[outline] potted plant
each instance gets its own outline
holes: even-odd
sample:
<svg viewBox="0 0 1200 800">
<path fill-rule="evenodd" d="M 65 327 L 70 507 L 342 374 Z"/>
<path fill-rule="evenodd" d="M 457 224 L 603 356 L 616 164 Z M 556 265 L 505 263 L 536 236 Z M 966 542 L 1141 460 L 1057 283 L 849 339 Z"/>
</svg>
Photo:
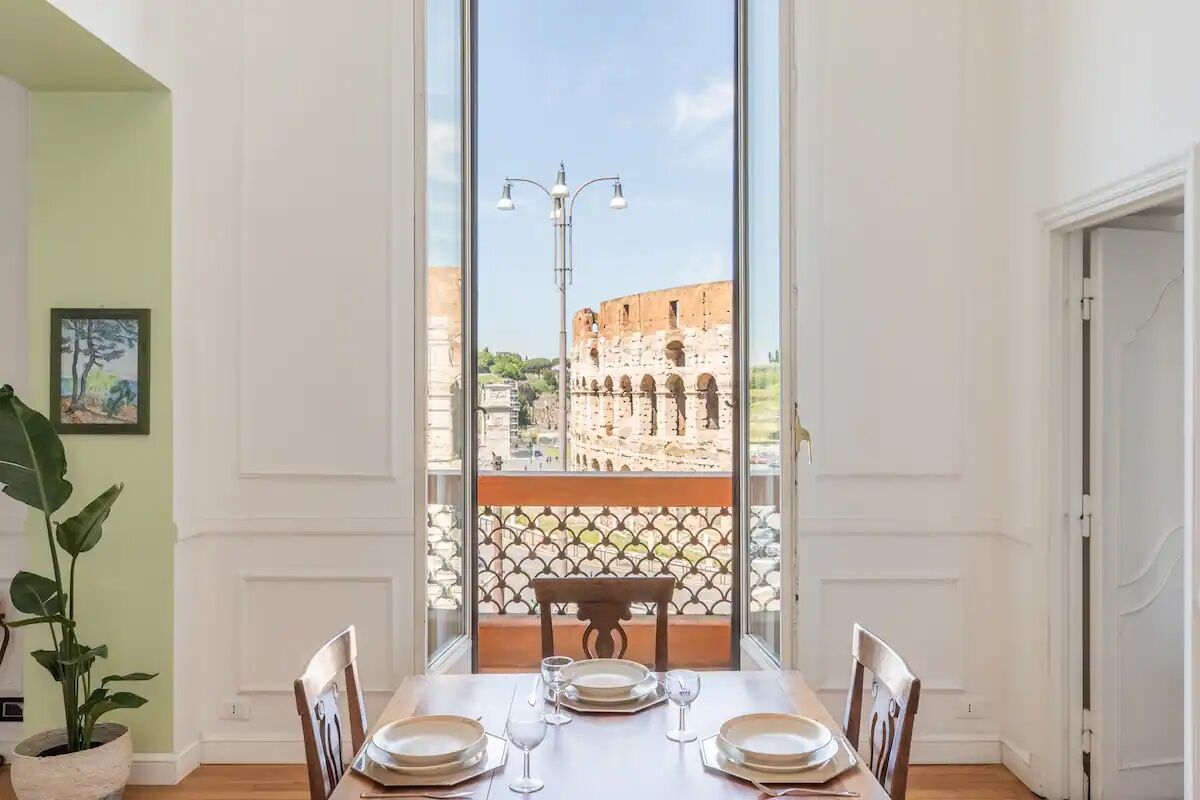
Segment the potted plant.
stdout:
<svg viewBox="0 0 1200 800">
<path fill-rule="evenodd" d="M 152 680 L 155 674 L 137 673 L 109 675 L 95 682 L 91 672 L 98 659 L 108 658 L 107 645 L 84 645 L 76 624 L 75 576 L 78 557 L 95 547 L 102 536 L 102 527 L 124 486 L 116 483 L 70 517 L 56 521 L 52 517 L 70 498 L 73 486 L 67 479 L 64 446 L 48 420 L 22 403 L 7 384 L 0 389 L 0 483 L 5 494 L 41 512 L 52 569 L 50 577 L 21 570 L 12 580 L 10 592 L 12 607 L 30 616 L 7 623 L 11 627 L 44 626 L 52 649 L 33 650 L 31 655 L 60 685 L 64 716 L 64 727 L 32 735 L 14 747 L 11 770 L 12 785 L 19 800 L 46 800 L 69 797 L 81 800 L 108 800 L 121 797 L 128 779 L 133 753 L 130 733 L 123 725 L 99 722 L 109 711 L 141 707 L 147 700 L 131 692 L 115 690 L 123 682 Z"/>
</svg>

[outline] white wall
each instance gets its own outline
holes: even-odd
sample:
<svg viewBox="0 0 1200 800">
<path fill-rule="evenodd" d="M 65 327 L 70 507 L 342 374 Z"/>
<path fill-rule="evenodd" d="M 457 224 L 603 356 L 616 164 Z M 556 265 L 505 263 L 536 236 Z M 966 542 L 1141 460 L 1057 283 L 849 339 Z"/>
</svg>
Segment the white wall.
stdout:
<svg viewBox="0 0 1200 800">
<path fill-rule="evenodd" d="M 0 384 L 9 383 L 21 394 L 27 387 L 26 271 L 27 267 L 26 228 L 28 197 L 28 97 L 24 88 L 0 76 Z M 25 507 L 0 494 L 0 610 L 12 616 L 7 590 L 11 577 L 25 565 L 26 547 L 22 527 L 25 516 Z M 21 648 L 15 634 L 4 662 L 0 667 L 0 697 L 21 695 Z M 19 724 L 0 723 L 0 753 L 7 753 L 20 736 Z"/>
<path fill-rule="evenodd" d="M 916 761 L 998 761 L 1003 753 L 1007 696 L 1000 690 L 1008 653 L 996 633 L 1008 627 L 1004 566 L 1010 549 L 1026 547 L 1013 539 L 1006 518 L 1009 447 L 1007 395 L 1011 368 L 1003 329 L 1009 313 L 1005 233 L 995 222 L 1005 211 L 1011 159 L 1018 155 L 1006 138 L 1006 8 L 1001 4 L 934 0 L 890 5 L 863 0 L 806 0 L 795 4 L 796 265 L 800 307 L 796 348 L 801 419 L 813 434 L 815 464 L 801 467 L 798 664 L 838 716 L 848 687 L 849 636 L 853 622 L 865 624 L 897 647 L 924 680 L 913 753 Z M 967 700 L 982 712 L 962 719 Z"/>
<path fill-rule="evenodd" d="M 295 760 L 303 757 L 291 683 L 315 648 L 351 622 L 359 628 L 363 679 L 375 709 L 413 666 L 413 496 L 411 375 L 413 368 L 414 71 L 412 2 L 369 0 L 333 7 L 323 0 L 215 0 L 186 7 L 184 58 L 174 92 L 177 128 L 176 237 L 177 513 L 181 538 L 177 550 L 177 751 L 201 740 L 205 760 Z M 220 703 L 234 697 L 251 701 L 251 721 L 220 720 Z"/>
</svg>

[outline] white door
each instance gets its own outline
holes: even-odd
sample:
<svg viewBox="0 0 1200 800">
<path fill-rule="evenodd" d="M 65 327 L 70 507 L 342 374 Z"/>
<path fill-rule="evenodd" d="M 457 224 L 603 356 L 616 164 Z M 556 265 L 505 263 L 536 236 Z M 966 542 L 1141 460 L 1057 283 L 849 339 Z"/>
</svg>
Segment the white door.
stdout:
<svg viewBox="0 0 1200 800">
<path fill-rule="evenodd" d="M 1170 232 L 1102 228 L 1092 234 L 1092 398 L 1092 432 L 1093 584 L 1095 639 L 1092 728 L 1096 732 L 1092 766 L 1093 782 L 1104 800 L 1142 800 L 1183 797 L 1184 708 L 1183 607 L 1184 415 L 1183 234 Z"/>
</svg>

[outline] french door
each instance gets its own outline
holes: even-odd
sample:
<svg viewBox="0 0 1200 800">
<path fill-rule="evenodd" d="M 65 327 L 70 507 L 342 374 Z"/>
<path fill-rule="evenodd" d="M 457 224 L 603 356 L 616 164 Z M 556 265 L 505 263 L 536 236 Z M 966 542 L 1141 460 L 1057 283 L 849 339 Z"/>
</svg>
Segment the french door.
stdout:
<svg viewBox="0 0 1200 800">
<path fill-rule="evenodd" d="M 732 660 L 744 668 L 775 668 L 791 665 L 795 593 L 795 445 L 791 320 L 794 305 L 790 269 L 787 113 L 790 78 L 790 4 L 776 0 L 730 0 L 735 10 L 734 216 L 734 281 L 733 508 Z M 471 670 L 472 637 L 475 633 L 476 488 L 477 454 L 475 303 L 476 192 L 475 179 L 475 0 L 424 0 L 417 12 L 425 32 L 423 62 L 425 87 L 423 224 L 418 227 L 418 251 L 425 266 L 418 278 L 418 293 L 425 298 L 418 323 L 418 371 L 425 385 L 416 416 L 425 466 L 417 493 L 419 520 L 415 551 L 418 576 L 418 666 L 430 671 Z"/>
<path fill-rule="evenodd" d="M 737 252 L 740 321 L 739 364 L 742 388 L 739 394 L 738 491 L 741 618 L 743 622 L 739 645 L 742 668 L 775 668 L 791 666 L 795 599 L 795 465 L 799 432 L 793 394 L 792 323 L 795 304 L 791 287 L 788 160 L 787 117 L 789 107 L 791 15 L 789 3 L 776 0 L 752 0 L 739 3 L 737 62 Z"/>
</svg>

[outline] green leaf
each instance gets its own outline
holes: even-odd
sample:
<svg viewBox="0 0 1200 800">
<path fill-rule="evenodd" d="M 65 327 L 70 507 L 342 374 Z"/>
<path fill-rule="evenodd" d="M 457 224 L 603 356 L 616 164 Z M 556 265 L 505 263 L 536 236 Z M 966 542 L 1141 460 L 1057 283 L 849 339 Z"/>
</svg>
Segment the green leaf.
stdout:
<svg viewBox="0 0 1200 800">
<path fill-rule="evenodd" d="M 105 677 L 102 681 L 102 686 L 106 685 L 110 682 L 125 681 L 147 681 L 157 677 L 158 673 L 152 673 L 137 672 L 121 675 L 112 675 Z"/>
<path fill-rule="evenodd" d="M 6 623 L 9 628 L 18 628 L 38 624 L 58 624 L 70 628 L 75 627 L 75 622 L 61 615 L 51 615 L 47 616 L 42 616 L 30 617 Z"/>
<path fill-rule="evenodd" d="M 57 652 L 52 650 L 35 650 L 31 652 L 31 656 L 49 672 L 55 681 L 61 682 L 61 668 L 59 664 L 59 656 Z"/>
<path fill-rule="evenodd" d="M 74 655 L 61 659 L 60 663 L 66 665 L 72 665 L 84 663 L 89 668 L 96 658 L 107 658 L 108 654 L 107 645 L 101 645 L 95 648 L 89 648 L 79 645 L 75 646 Z M 66 643 L 63 643 L 62 649 L 66 650 Z"/>
<path fill-rule="evenodd" d="M 21 571 L 13 578 L 10 589 L 10 595 L 13 606 L 18 610 L 28 614 L 43 616 L 61 615 L 65 613 L 65 597 L 59 593 L 58 585 L 54 580 L 29 572 Z"/>
<path fill-rule="evenodd" d="M 15 395 L 10 385 L 0 386 L 0 484 L 4 485 L 4 493 L 18 501 L 49 514 L 59 509 L 70 497 L 73 486 L 65 479 L 66 467 L 65 452 L 61 441 L 47 418 L 25 406 Z"/>
<path fill-rule="evenodd" d="M 57 542 L 69 555 L 76 556 L 93 548 L 101 538 L 103 524 L 107 519 L 113 505 L 123 490 L 123 484 L 115 484 L 92 501 L 79 512 L 57 526 Z"/>
<path fill-rule="evenodd" d="M 146 698 L 127 692 L 116 692 L 107 698 L 99 701 L 89 707 L 85 715 L 93 722 L 105 714 L 118 709 L 132 709 L 140 707 L 147 702 Z"/>
</svg>

